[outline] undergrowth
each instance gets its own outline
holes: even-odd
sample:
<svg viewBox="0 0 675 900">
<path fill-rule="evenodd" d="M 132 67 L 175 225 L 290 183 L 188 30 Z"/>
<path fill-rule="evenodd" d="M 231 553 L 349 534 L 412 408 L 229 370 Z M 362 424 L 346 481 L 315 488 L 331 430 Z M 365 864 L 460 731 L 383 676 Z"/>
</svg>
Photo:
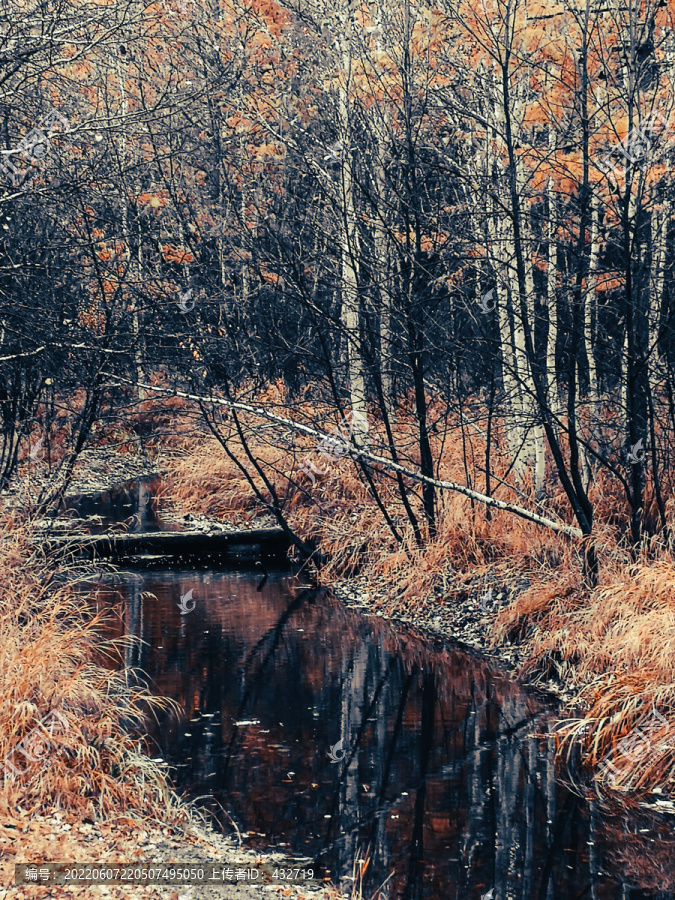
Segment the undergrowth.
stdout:
<svg viewBox="0 0 675 900">
<path fill-rule="evenodd" d="M 170 702 L 153 697 L 135 683 L 130 671 L 105 667 L 105 657 L 119 660 L 124 640 L 103 640 L 104 615 L 90 612 L 86 599 L 73 590 L 75 571 L 69 583 L 67 567 L 61 564 L 57 578 L 55 566 L 44 558 L 28 526 L 17 524 L 6 514 L 0 525 L 3 537 L 0 545 L 0 757 L 4 778 L 0 779 L 0 813 L 4 819 L 59 808 L 92 820 L 124 816 L 136 820 L 159 819 L 165 823 L 182 823 L 190 813 L 170 790 L 164 769 L 147 757 L 141 744 L 129 735 L 130 726 L 141 724 L 152 709 L 164 707 Z"/>
</svg>

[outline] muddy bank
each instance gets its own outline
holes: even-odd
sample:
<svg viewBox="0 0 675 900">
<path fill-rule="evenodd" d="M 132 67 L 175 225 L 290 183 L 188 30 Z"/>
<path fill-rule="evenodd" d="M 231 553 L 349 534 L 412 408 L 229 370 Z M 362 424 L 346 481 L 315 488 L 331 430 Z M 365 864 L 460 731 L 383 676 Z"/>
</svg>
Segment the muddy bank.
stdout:
<svg viewBox="0 0 675 900">
<path fill-rule="evenodd" d="M 544 691 L 553 699 L 563 702 L 572 702 L 578 693 L 578 687 L 555 677 L 521 678 L 521 670 L 527 656 L 519 642 L 495 644 L 494 625 L 500 612 L 513 604 L 530 585 L 526 577 L 511 584 L 505 584 L 489 575 L 461 582 L 442 595 L 418 599 L 414 612 L 391 596 L 386 586 L 367 576 L 343 580 L 333 585 L 333 592 L 347 607 L 360 609 L 363 614 L 392 620 L 429 637 L 451 642 L 470 652 L 479 653 L 510 677 Z"/>
</svg>

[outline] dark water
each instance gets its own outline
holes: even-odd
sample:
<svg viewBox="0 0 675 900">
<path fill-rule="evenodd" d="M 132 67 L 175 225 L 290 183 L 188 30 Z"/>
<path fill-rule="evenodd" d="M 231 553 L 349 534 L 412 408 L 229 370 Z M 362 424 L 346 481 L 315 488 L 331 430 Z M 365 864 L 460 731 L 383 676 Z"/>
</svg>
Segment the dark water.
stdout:
<svg viewBox="0 0 675 900">
<path fill-rule="evenodd" d="M 556 779 L 552 738 L 542 737 L 553 713 L 537 697 L 489 670 L 482 661 L 396 631 L 387 622 L 342 608 L 325 593 L 303 590 L 291 576 L 272 576 L 262 585 L 258 575 L 186 569 L 121 574 L 115 586 L 109 580 L 96 591 L 99 606 L 122 600 L 113 633 L 138 634 L 147 644 L 127 651 L 127 663 L 143 668 L 154 691 L 176 699 L 184 713 L 148 723 L 153 752 L 175 765 L 175 785 L 192 796 L 209 795 L 212 810 L 226 809 L 253 846 L 282 845 L 286 851 L 314 857 L 336 880 L 350 874 L 357 851 L 371 856 L 363 894 L 368 897 L 389 878 L 381 897 L 427 900 L 478 900 L 492 889 L 495 900 L 670 898 L 675 886 L 675 841 L 670 823 L 622 810 L 601 814 L 592 795 L 577 796 Z M 227 816 L 219 814 L 225 831 L 232 830 Z"/>
<path fill-rule="evenodd" d="M 101 492 L 67 497 L 61 501 L 59 512 L 61 517 L 67 516 L 74 524 L 81 524 L 78 519 L 84 519 L 86 530 L 92 533 L 101 533 L 121 524 L 126 532 L 149 532 L 163 530 L 172 530 L 172 526 L 162 522 L 157 513 L 156 490 L 160 482 L 159 476 L 149 476 L 128 481 Z M 97 521 L 93 522 L 90 517 L 96 517 Z"/>
</svg>

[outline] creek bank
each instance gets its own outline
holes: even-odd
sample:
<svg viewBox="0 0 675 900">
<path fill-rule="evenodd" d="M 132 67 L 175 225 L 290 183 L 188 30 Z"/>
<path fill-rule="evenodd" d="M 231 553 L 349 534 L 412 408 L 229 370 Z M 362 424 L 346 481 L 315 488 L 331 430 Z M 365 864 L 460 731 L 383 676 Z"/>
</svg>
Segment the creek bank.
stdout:
<svg viewBox="0 0 675 900">
<path fill-rule="evenodd" d="M 170 806 L 183 805 L 192 821 L 182 831 L 162 817 L 154 820 L 133 820 L 121 808 L 119 814 L 93 821 L 69 809 L 57 795 L 49 795 L 41 805 L 26 806 L 20 797 L 0 823 L 0 900 L 27 900 L 31 898 L 77 897 L 89 900 L 100 897 L 130 900 L 223 900 L 244 900 L 264 896 L 295 899 L 342 900 L 346 896 L 332 885 L 275 883 L 259 884 L 231 883 L 180 887 L 132 885 L 68 885 L 15 884 L 15 863 L 35 864 L 54 862 L 112 866 L 166 863 L 241 868 L 264 867 L 268 872 L 276 867 L 311 867 L 311 862 L 298 860 L 283 852 L 283 846 L 252 850 L 233 839 L 194 822 L 203 818 L 197 804 L 181 801 L 173 790 Z M 109 452 L 85 451 L 66 496 L 69 501 L 84 497 L 88 501 L 137 479 L 152 478 L 163 471 L 145 459 L 123 458 Z M 49 482 L 45 463 L 39 467 L 25 467 L 13 488 L 3 494 L 5 510 L 26 510 Z M 248 522 L 225 524 L 188 513 L 184 516 L 166 516 L 161 524 L 178 529 L 188 529 L 202 536 L 211 534 L 236 536 Z M 59 518 L 48 516 L 33 524 L 43 533 L 72 534 L 76 524 L 80 536 L 86 536 L 101 523 L 101 516 L 86 514 L 75 519 L 68 514 Z M 256 517 L 256 524 L 268 524 L 262 517 Z"/>
<path fill-rule="evenodd" d="M 489 574 L 471 578 L 432 596 L 419 598 L 413 611 L 390 596 L 387 586 L 369 576 L 360 576 L 335 583 L 332 587 L 333 594 L 348 607 L 359 609 L 363 614 L 389 619 L 433 639 L 451 642 L 466 651 L 486 658 L 512 679 L 542 691 L 554 702 L 573 704 L 580 688 L 559 678 L 548 677 L 522 678 L 520 674 L 527 655 L 520 643 L 508 641 L 500 644 L 493 643 L 494 624 L 500 612 L 513 604 L 530 586 L 529 579 L 522 577 L 506 586 Z"/>
<path fill-rule="evenodd" d="M 17 817 L 0 825 L 0 846 L 2 850 L 2 900 L 29 900 L 33 898 L 58 898 L 75 896 L 84 900 L 93 900 L 102 896 L 111 900 L 250 900 L 261 897 L 282 897 L 286 900 L 345 900 L 345 896 L 332 886 L 269 883 L 256 885 L 239 882 L 186 886 L 108 885 L 84 886 L 14 884 L 15 863 L 38 865 L 50 861 L 111 868 L 124 866 L 145 867 L 156 865 L 200 867 L 212 874 L 212 870 L 264 868 L 273 874 L 274 868 L 303 865 L 278 850 L 257 851 L 244 848 L 235 838 L 223 835 L 193 822 L 183 829 L 137 822 L 122 816 L 119 823 L 81 821 L 61 811 L 45 815 L 38 814 L 22 821 Z"/>
<path fill-rule="evenodd" d="M 192 561 L 225 564 L 233 566 L 251 564 L 282 568 L 287 566 L 288 536 L 280 529 L 231 530 L 214 528 L 208 531 L 200 530 L 149 531 L 125 533 L 107 533 L 96 535 L 66 533 L 57 538 L 49 538 L 43 543 L 47 553 L 66 552 L 93 560 L 106 559 L 125 565 L 150 566 Z"/>
<path fill-rule="evenodd" d="M 333 586 L 333 594 L 347 607 L 359 610 L 363 615 L 388 619 L 411 633 L 448 645 L 458 646 L 465 652 L 488 659 L 498 670 L 514 680 L 542 693 L 545 701 L 555 705 L 561 722 L 568 716 L 583 717 L 576 699 L 584 684 L 571 684 L 563 678 L 543 678 L 540 673 L 536 678 L 521 677 L 521 671 L 527 655 L 523 646 L 517 643 L 507 642 L 495 645 L 492 639 L 493 628 L 499 613 L 513 603 L 530 585 L 526 578 L 518 579 L 507 588 L 489 580 L 489 576 L 475 577 L 460 589 L 457 584 L 456 597 L 439 605 L 439 597 L 427 597 L 416 604 L 413 616 L 402 606 L 391 600 L 387 588 L 370 577 L 363 576 L 339 582 Z M 659 787 L 644 789 L 636 803 L 640 809 L 671 818 L 675 816 L 675 801 Z M 484 612 L 490 583 L 492 587 L 492 601 L 497 610 Z M 618 788 L 613 800 L 628 798 L 623 788 Z"/>
<path fill-rule="evenodd" d="M 479 573 L 456 571 L 450 567 L 442 577 L 442 587 L 420 589 L 420 597 L 400 599 L 386 582 L 371 573 L 352 578 L 340 578 L 330 586 L 337 599 L 362 613 L 389 619 L 401 627 L 433 640 L 450 644 L 472 654 L 480 654 L 508 677 L 541 691 L 561 706 L 560 715 L 582 716 L 579 696 L 587 685 L 576 676 L 574 667 L 558 659 L 555 651 L 535 659 L 536 667 L 532 667 L 530 638 L 525 629 L 536 625 L 536 620 L 523 618 L 524 626 L 509 639 L 500 625 L 500 613 L 508 609 L 512 611 L 520 596 L 532 586 L 526 575 L 500 570 L 498 565 L 482 567 Z M 169 495 L 160 490 L 156 495 L 160 511 L 161 528 L 199 530 L 205 534 L 232 533 L 250 529 L 252 524 L 263 527 L 276 525 L 265 511 L 239 512 L 235 509 L 203 515 L 185 511 L 186 505 L 183 501 L 183 516 L 176 514 L 181 504 L 175 504 Z M 107 468 L 105 452 L 98 451 L 89 457 L 84 456 L 78 486 L 93 483 L 84 473 L 93 461 L 96 469 Z M 199 508 L 199 484 L 194 484 L 187 509 Z M 170 471 L 172 455 L 164 454 L 154 471 Z M 108 467 L 119 475 L 122 470 L 118 458 Z M 218 492 L 218 484 L 215 480 L 207 489 Z M 176 459 L 186 454 L 173 454 Z M 132 474 L 127 467 L 125 476 Z M 530 660 L 527 671 L 524 664 Z"/>
<path fill-rule="evenodd" d="M 103 493 L 135 479 L 158 477 L 165 473 L 164 467 L 144 455 L 132 455 L 124 456 L 106 449 L 88 449 L 82 451 L 75 464 L 72 477 L 66 489 L 64 497 L 67 501 L 82 496 L 93 496 Z M 2 494 L 6 506 L 20 508 L 36 502 L 42 491 L 60 481 L 59 463 L 54 460 L 51 473 L 43 459 L 21 465 L 16 477 Z"/>
</svg>

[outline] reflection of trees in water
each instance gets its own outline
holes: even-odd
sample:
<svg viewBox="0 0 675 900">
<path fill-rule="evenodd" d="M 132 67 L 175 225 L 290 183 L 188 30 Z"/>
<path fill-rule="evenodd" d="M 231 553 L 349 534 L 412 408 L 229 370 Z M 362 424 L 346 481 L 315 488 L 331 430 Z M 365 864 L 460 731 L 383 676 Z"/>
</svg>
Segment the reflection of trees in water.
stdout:
<svg viewBox="0 0 675 900">
<path fill-rule="evenodd" d="M 319 857 L 335 876 L 350 874 L 357 851 L 372 856 L 365 887 L 370 893 L 396 870 L 383 896 L 395 900 L 479 897 L 494 887 L 496 898 L 551 900 L 581 896 L 602 900 L 616 889 L 597 873 L 631 871 L 634 883 L 656 883 L 658 876 L 666 886 L 666 855 L 644 853 L 644 844 L 627 845 L 620 827 L 611 830 L 594 809 L 592 831 L 585 803 L 555 784 L 554 739 L 538 737 L 544 729 L 539 701 L 513 683 L 490 672 L 482 662 L 460 652 L 438 652 L 420 640 L 396 633 L 386 623 L 352 614 L 320 594 L 291 592 L 273 579 L 257 594 L 257 575 L 246 581 L 183 572 L 174 580 L 148 575 L 143 589 L 158 595 L 158 602 L 144 601 L 138 585 L 133 586 L 130 624 L 156 647 L 144 656 L 158 690 L 177 698 L 195 721 L 189 725 L 166 719 L 157 734 L 169 758 L 187 763 L 180 784 L 202 795 L 207 788 L 244 829 L 265 833 L 263 841 L 288 841 L 295 851 Z M 174 601 L 191 586 L 201 602 L 182 624 Z M 627 857 L 609 868 L 607 851 L 587 842 L 598 840 Z M 331 764 L 328 750 L 341 739 L 345 755 L 341 762 Z M 638 848 L 640 861 L 631 867 L 626 859 Z M 220 715 L 204 721 L 199 714 L 218 711 Z M 240 720 L 259 721 L 259 725 L 236 726 Z"/>
<path fill-rule="evenodd" d="M 126 605 L 125 626 L 127 635 L 141 635 L 143 631 L 143 611 L 144 607 L 142 602 L 143 582 L 142 578 L 129 578 L 127 582 L 128 596 L 128 601 Z M 140 664 L 141 648 L 138 639 L 125 643 L 125 667 L 134 668 Z"/>
<path fill-rule="evenodd" d="M 358 848 L 358 837 L 356 827 L 359 820 L 359 766 L 361 742 L 365 724 L 367 700 L 368 647 L 360 642 L 351 658 L 345 653 L 341 663 L 341 699 L 340 736 L 345 754 L 341 781 L 338 783 L 337 798 L 337 820 L 345 834 L 342 850 L 345 857 L 353 860 L 356 856 Z"/>
<path fill-rule="evenodd" d="M 230 764 L 237 761 L 237 753 L 245 733 L 235 723 L 245 719 L 249 710 L 254 709 L 264 700 L 268 679 L 273 678 L 277 652 L 285 633 L 286 627 L 293 619 L 295 613 L 300 610 L 310 595 L 305 591 L 290 600 L 274 623 L 247 653 L 241 669 L 243 688 L 235 715 L 235 721 L 227 747 L 223 754 L 225 762 L 225 775 Z"/>
<path fill-rule="evenodd" d="M 422 881 L 424 869 L 424 829 L 426 808 L 427 778 L 430 773 L 432 752 L 434 737 L 435 687 L 433 673 L 427 669 L 423 674 L 422 683 L 421 726 L 419 734 L 418 751 L 419 786 L 416 791 L 407 880 L 403 897 L 407 900 L 421 900 L 424 894 Z"/>
<path fill-rule="evenodd" d="M 659 900 L 670 900 L 675 894 L 675 840 L 672 816 L 662 817 L 642 816 L 638 819 L 630 818 L 623 811 L 616 816 L 599 820 L 596 837 L 599 846 L 603 848 L 604 866 L 606 870 L 621 872 L 626 884 L 639 885 L 642 890 L 649 891 Z"/>
<path fill-rule="evenodd" d="M 97 526 L 89 525 L 94 533 L 103 531 L 110 528 L 127 532 L 139 532 L 158 529 L 159 525 L 156 514 L 156 492 L 159 481 L 158 476 L 145 476 L 125 482 L 107 490 L 78 495 L 70 495 L 66 501 L 61 501 L 61 510 L 67 509 L 81 517 L 92 516 L 101 516 L 101 523 Z"/>
</svg>

